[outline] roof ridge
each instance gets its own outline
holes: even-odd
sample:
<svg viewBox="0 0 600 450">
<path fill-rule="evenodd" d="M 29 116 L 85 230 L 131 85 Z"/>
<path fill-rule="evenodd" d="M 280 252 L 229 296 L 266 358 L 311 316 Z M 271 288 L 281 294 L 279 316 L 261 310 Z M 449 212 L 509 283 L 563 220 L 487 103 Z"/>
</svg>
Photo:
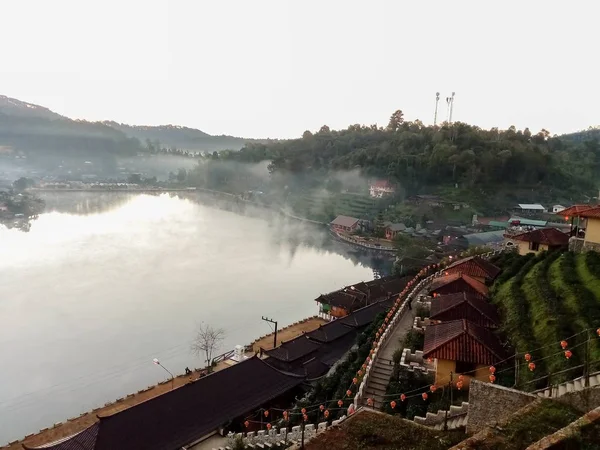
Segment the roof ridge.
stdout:
<svg viewBox="0 0 600 450">
<path fill-rule="evenodd" d="M 467 334 L 477 341 L 481 345 L 493 354 L 500 360 L 502 360 L 503 356 L 496 353 L 497 352 L 484 342 L 481 341 L 476 335 L 471 332 L 470 327 L 478 328 L 484 332 L 492 335 L 496 337 L 488 328 L 478 325 L 475 323 L 465 319 L 465 325 Z"/>
</svg>

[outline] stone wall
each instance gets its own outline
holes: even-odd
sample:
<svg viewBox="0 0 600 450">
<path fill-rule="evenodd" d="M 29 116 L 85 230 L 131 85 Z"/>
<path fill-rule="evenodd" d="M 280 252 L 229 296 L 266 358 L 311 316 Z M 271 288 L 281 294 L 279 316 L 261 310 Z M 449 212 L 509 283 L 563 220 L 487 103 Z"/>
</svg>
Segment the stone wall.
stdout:
<svg viewBox="0 0 600 450">
<path fill-rule="evenodd" d="M 556 398 L 555 400 L 568 405 L 578 410 L 583 414 L 588 412 L 596 408 L 600 407 L 600 386 L 596 386 L 594 387 L 585 389 L 580 391 L 568 393 Z"/>
<path fill-rule="evenodd" d="M 537 398 L 535 395 L 504 387 L 489 383 L 482 382 L 475 380 L 471 380 L 469 395 L 469 408 L 467 428 L 466 427 L 467 434 L 471 434 L 479 432 L 487 426 L 493 426 L 506 420 L 517 410 L 533 402 Z"/>
</svg>

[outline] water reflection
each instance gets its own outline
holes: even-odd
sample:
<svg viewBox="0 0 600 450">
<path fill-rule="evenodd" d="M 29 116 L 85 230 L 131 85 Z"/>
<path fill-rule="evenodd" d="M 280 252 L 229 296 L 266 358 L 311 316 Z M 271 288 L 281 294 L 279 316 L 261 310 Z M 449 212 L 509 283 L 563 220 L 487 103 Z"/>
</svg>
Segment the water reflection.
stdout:
<svg viewBox="0 0 600 450">
<path fill-rule="evenodd" d="M 385 272 L 392 262 L 331 239 L 325 229 L 291 221 L 261 208 L 247 208 L 192 196 L 142 195 L 119 193 L 63 193 L 44 195 L 47 211 L 32 222 L 28 233 L 0 226 L 0 318 L 0 361 L 4 362 L 0 377 L 0 442 L 13 440 L 150 385 L 162 379 L 151 359 L 156 357 L 174 373 L 202 365 L 189 353 L 189 342 L 197 323 L 202 320 L 227 330 L 223 351 L 268 333 L 260 314 L 272 315 L 283 326 L 318 312 L 314 300 L 318 295 L 352 283 L 373 278 L 373 270 Z"/>
</svg>

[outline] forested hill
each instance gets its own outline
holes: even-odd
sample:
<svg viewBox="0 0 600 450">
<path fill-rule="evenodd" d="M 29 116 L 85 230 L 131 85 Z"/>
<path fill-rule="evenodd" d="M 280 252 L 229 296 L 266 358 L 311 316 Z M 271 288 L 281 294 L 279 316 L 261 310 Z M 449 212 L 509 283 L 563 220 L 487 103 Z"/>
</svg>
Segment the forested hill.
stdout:
<svg viewBox="0 0 600 450">
<path fill-rule="evenodd" d="M 135 126 L 117 123 L 112 121 L 107 121 L 102 123 L 122 132 L 131 137 L 135 137 L 143 142 L 147 141 L 158 142 L 167 147 L 174 147 L 181 150 L 192 152 L 210 152 L 228 149 L 233 150 L 238 150 L 244 146 L 247 142 L 258 142 L 255 140 L 223 135 L 218 136 L 210 135 L 202 131 L 196 129 L 185 127 L 172 125 L 152 126 Z"/>
<path fill-rule="evenodd" d="M 592 195 L 596 193 L 600 176 L 600 146 L 597 139 L 574 141 L 551 136 L 545 129 L 534 135 L 529 129 L 521 130 L 511 127 L 507 130 L 485 129 L 458 122 L 441 126 L 426 126 L 419 121 L 404 122 L 401 111 L 396 111 L 387 127 L 355 125 L 335 132 L 324 125 L 316 134 L 306 131 L 300 139 L 266 144 L 248 144 L 238 153 L 227 154 L 227 158 L 249 162 L 272 160 L 269 170 L 273 173 L 282 171 L 324 173 L 333 170 L 347 170 L 360 169 L 366 176 L 386 178 L 399 183 L 409 192 L 427 193 L 444 186 L 464 189 L 486 195 L 499 189 L 510 191 L 526 190 L 530 192 L 553 195 L 554 199 L 572 196 Z"/>
</svg>

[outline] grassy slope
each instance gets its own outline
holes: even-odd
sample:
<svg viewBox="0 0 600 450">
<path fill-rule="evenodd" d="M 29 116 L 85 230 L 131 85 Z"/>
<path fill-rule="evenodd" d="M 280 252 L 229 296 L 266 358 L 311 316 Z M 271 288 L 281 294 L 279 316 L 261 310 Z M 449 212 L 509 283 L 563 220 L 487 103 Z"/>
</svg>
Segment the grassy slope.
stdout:
<svg viewBox="0 0 600 450">
<path fill-rule="evenodd" d="M 593 294 L 588 290 L 586 280 L 580 279 L 577 275 L 575 259 L 573 255 L 569 253 L 565 253 L 551 265 L 549 273 L 551 286 L 556 293 L 564 308 L 565 312 L 565 317 L 561 320 L 568 320 L 572 325 L 572 329 L 578 332 L 585 329 L 594 327 L 599 310 L 598 305 Z M 586 337 L 583 333 L 578 336 L 571 339 L 570 348 L 574 351 L 583 352 L 584 348 L 582 345 Z M 600 359 L 600 348 L 597 339 L 592 339 L 590 347 L 590 353 L 592 360 Z"/>
<path fill-rule="evenodd" d="M 436 450 L 444 450 L 461 441 L 464 437 L 464 433 L 439 431 L 417 425 L 413 422 L 385 414 L 379 414 L 371 412 L 361 412 L 345 421 L 339 429 L 332 429 L 312 440 L 306 446 L 307 450 L 377 449 Z"/>
<path fill-rule="evenodd" d="M 540 282 L 545 279 L 544 268 L 544 261 L 542 260 L 536 264 L 524 277 L 522 285 L 522 289 L 529 307 L 532 331 L 532 334 L 539 348 L 544 343 L 557 342 L 567 337 L 561 333 L 560 320 L 556 312 L 551 310 L 548 298 L 544 296 L 540 288 Z M 558 345 L 555 347 L 546 347 L 539 350 L 539 356 L 544 358 L 544 365 L 546 370 L 553 373 L 561 371 L 567 368 L 566 359 L 556 355 L 554 355 L 562 349 Z M 567 373 L 567 378 L 564 376 L 552 380 L 553 383 L 565 381 L 569 378 Z"/>
<path fill-rule="evenodd" d="M 539 402 L 516 413 L 505 426 L 493 428 L 491 435 L 486 436 L 486 441 L 463 445 L 464 450 L 521 450 L 566 426 L 580 417 L 579 413 L 570 407 L 551 400 L 540 400 Z"/>
</svg>

